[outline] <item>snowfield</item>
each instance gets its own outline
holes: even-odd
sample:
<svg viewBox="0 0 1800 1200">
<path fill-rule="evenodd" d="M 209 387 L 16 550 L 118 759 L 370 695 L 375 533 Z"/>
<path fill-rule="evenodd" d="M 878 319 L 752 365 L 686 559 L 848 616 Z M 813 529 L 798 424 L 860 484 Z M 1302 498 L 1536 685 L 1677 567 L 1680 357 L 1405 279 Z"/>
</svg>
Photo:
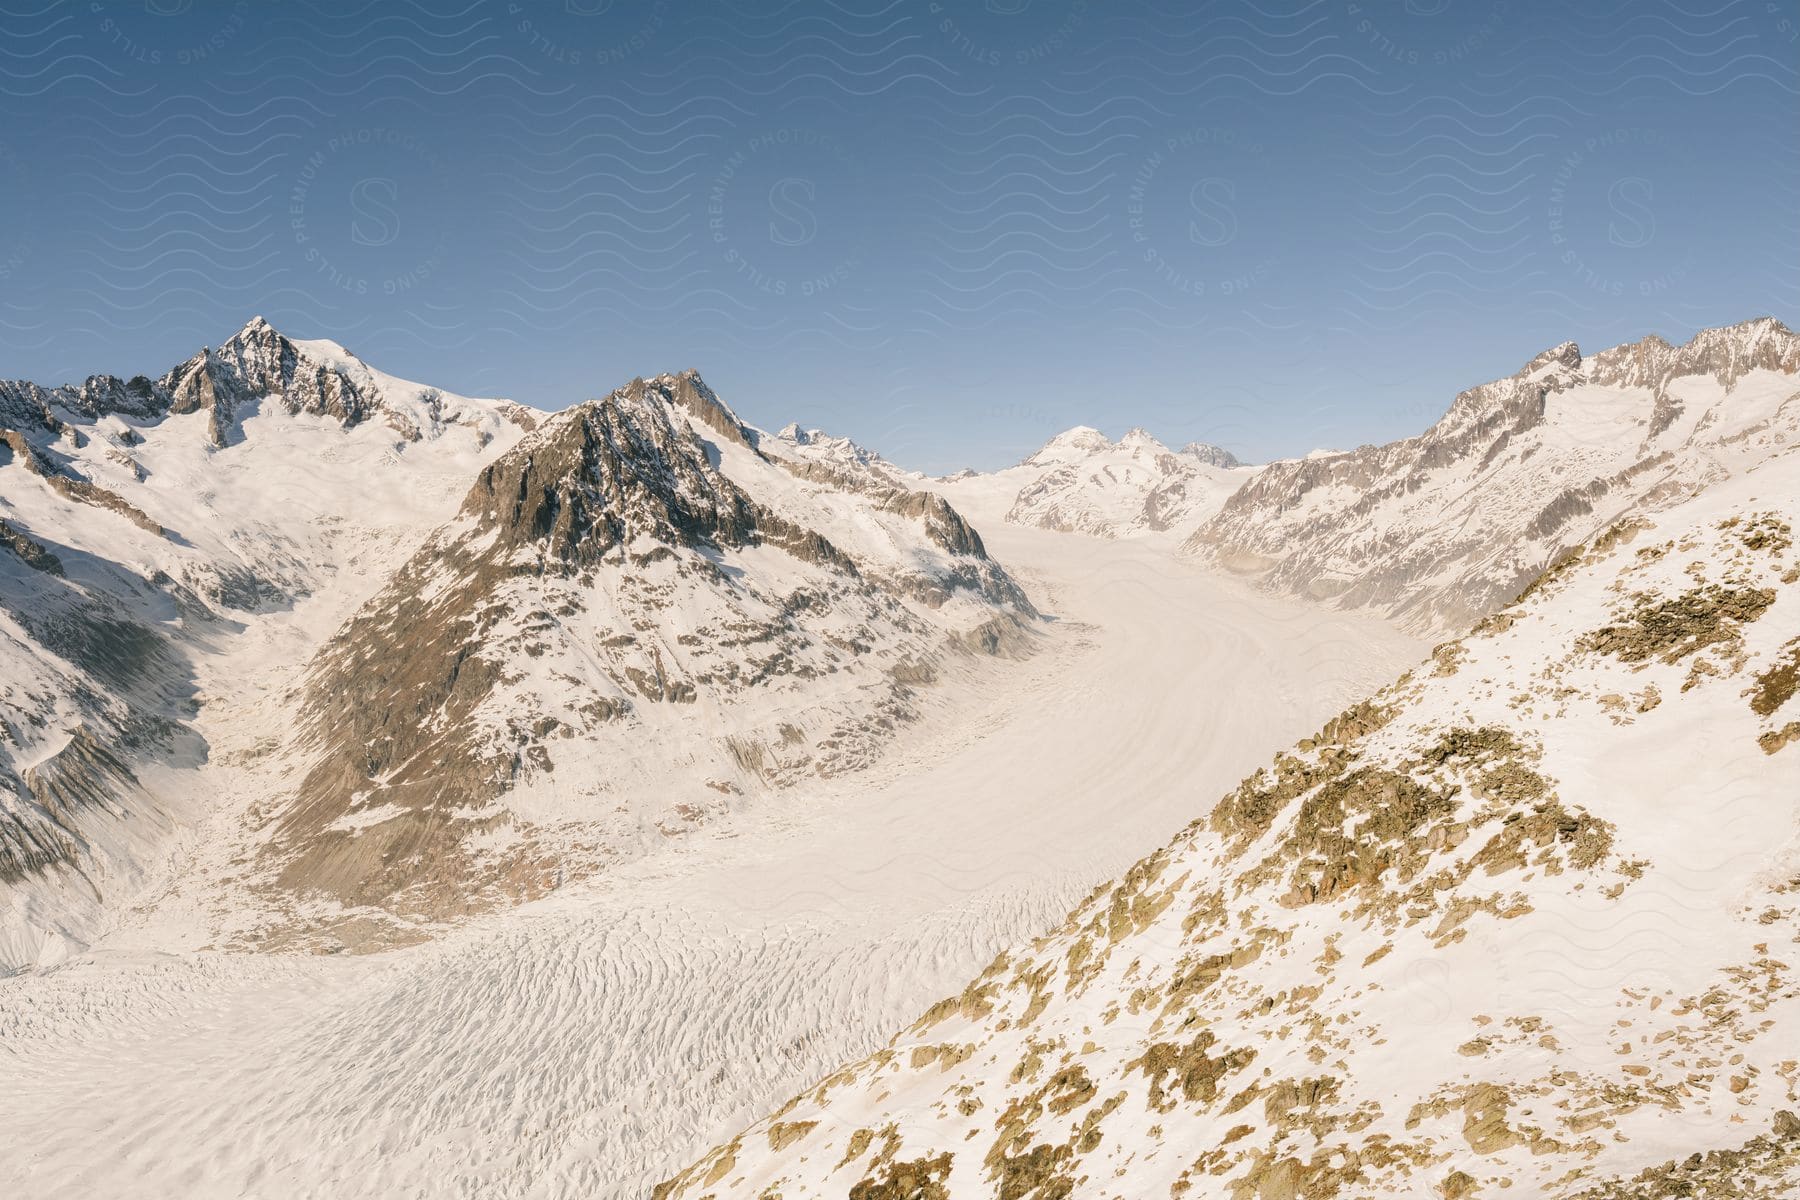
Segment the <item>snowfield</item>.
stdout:
<svg viewBox="0 0 1800 1200">
<path fill-rule="evenodd" d="M 1146 545 L 1006 527 L 990 535 L 991 548 L 1051 615 L 1048 649 L 976 689 L 949 684 L 882 772 L 800 790 L 731 824 L 425 945 L 368 958 L 288 957 L 185 952 L 181 921 L 165 912 L 55 969 L 0 981 L 0 1122 L 15 1150 L 0 1158 L 0 1195 L 54 1197 L 635 1196 L 808 1081 L 872 1049 L 1007 946 L 1053 924 L 1076 900 L 1190 820 L 1195 805 L 1417 657 L 1418 644 L 1371 621 L 1267 599 Z"/>
</svg>

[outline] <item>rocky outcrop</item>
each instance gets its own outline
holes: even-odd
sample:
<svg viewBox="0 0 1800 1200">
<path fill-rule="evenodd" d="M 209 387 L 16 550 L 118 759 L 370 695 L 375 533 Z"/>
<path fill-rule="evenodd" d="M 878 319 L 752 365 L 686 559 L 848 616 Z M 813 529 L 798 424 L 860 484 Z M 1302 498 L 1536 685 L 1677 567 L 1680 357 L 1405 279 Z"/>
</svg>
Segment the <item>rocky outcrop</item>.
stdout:
<svg viewBox="0 0 1800 1200">
<path fill-rule="evenodd" d="M 64 569 L 60 560 L 41 544 L 7 522 L 0 520 L 0 546 L 8 550 L 26 565 L 36 570 L 59 576 L 64 574 Z"/>
<path fill-rule="evenodd" d="M 1232 569 L 1255 573 L 1270 588 L 1382 613 L 1417 631 L 1439 633 L 1463 628 L 1512 598 L 1561 553 L 1623 517 L 1678 501 L 1727 472 L 1744 470 L 1800 441 L 1800 338 L 1771 318 L 1703 332 L 1679 348 L 1655 336 L 1585 358 L 1573 342 L 1542 352 L 1512 376 L 1464 391 L 1431 430 L 1396 443 L 1273 463 L 1228 499 L 1185 545 Z"/>
</svg>

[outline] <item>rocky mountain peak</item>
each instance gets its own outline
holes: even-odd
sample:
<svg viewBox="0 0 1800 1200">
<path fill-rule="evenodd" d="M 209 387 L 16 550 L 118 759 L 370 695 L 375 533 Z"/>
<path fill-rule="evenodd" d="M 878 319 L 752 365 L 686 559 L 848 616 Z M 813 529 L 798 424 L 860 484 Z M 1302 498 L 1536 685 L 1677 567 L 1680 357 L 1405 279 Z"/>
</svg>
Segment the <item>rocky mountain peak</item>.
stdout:
<svg viewBox="0 0 1800 1200">
<path fill-rule="evenodd" d="M 1222 469 L 1234 469 L 1243 465 L 1239 459 L 1229 451 L 1214 444 L 1196 441 L 1188 443 L 1182 448 L 1181 453 L 1207 464 Z"/>
<path fill-rule="evenodd" d="M 1800 337 L 1778 320 L 1764 316 L 1729 326 L 1703 330 L 1678 347 L 1655 333 L 1636 342 L 1622 344 L 1593 356 L 1586 373 L 1592 382 L 1615 387 L 1647 387 L 1660 396 L 1674 380 L 1707 375 L 1729 389 L 1748 372 L 1759 369 L 1791 374 L 1800 369 Z"/>
<path fill-rule="evenodd" d="M 731 443 L 751 449 L 755 448 L 755 434 L 737 415 L 706 383 L 696 369 L 691 368 L 672 375 L 659 375 L 653 381 L 634 380 L 629 389 L 641 395 L 652 394 L 691 413 L 710 429 Z"/>
<path fill-rule="evenodd" d="M 1167 446 L 1141 426 L 1134 426 L 1121 437 L 1117 445 L 1124 448 L 1143 449 L 1156 453 L 1168 453 Z"/>
<path fill-rule="evenodd" d="M 502 545 L 532 551 L 567 565 L 595 562 L 641 538 L 681 545 L 710 544 L 741 545 L 749 539 L 756 524 L 749 500 L 713 465 L 703 442 L 678 414 L 684 411 L 728 439 L 749 445 L 742 425 L 693 372 L 634 381 L 603 398 L 588 401 L 560 415 L 483 470 L 464 502 L 464 514 L 497 531 Z"/>
<path fill-rule="evenodd" d="M 1055 462 L 1062 462 L 1107 450 L 1113 447 L 1112 441 L 1098 429 L 1084 425 L 1077 425 L 1054 436 L 1041 447 L 1022 461 L 1022 465 L 1037 465 Z"/>
<path fill-rule="evenodd" d="M 272 399 L 288 412 L 329 416 L 348 427 L 379 416 L 410 442 L 434 437 L 447 424 L 493 424 L 502 419 L 527 428 L 536 421 L 525 408 L 500 401 L 475 401 L 384 375 L 335 342 L 291 340 L 258 315 L 216 347 L 207 346 L 156 379 L 141 374 L 126 380 L 110 375 L 89 376 L 81 385 L 49 388 L 23 381 L 0 381 L 0 425 L 56 435 L 63 427 L 63 417 L 93 421 L 111 414 L 146 422 L 193 413 L 207 414 L 207 437 L 216 448 L 232 442 L 237 421 L 259 402 Z"/>
<path fill-rule="evenodd" d="M 805 451 L 801 456 L 805 461 L 838 468 L 876 468 L 885 473 L 890 473 L 896 469 L 885 458 L 849 437 L 831 434 L 819 428 L 804 429 L 798 422 L 791 422 L 758 446 L 775 453 Z M 888 474 L 881 477 L 888 482 Z"/>
<path fill-rule="evenodd" d="M 1547 367 L 1557 366 L 1571 370 L 1579 369 L 1582 359 L 1581 351 L 1575 341 L 1566 341 L 1540 353 L 1527 363 L 1519 374 L 1523 376 L 1531 376 Z"/>
</svg>

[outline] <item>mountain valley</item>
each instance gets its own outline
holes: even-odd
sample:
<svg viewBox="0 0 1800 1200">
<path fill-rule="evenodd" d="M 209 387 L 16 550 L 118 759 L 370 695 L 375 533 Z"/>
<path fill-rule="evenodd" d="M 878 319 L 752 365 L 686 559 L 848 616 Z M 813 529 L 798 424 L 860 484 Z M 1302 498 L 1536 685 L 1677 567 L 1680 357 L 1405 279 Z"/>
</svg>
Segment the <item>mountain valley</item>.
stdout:
<svg viewBox="0 0 1800 1200">
<path fill-rule="evenodd" d="M 0 382 L 0 927 L 0 1120 L 20 1149 L 0 1161 L 0 1195 L 432 1195 L 901 1200 L 1135 1198 L 1786 1196 L 1800 1185 L 1799 828 L 1800 338 L 1771 318 L 1584 355 L 1569 342 L 1458 396 L 1431 429 L 1401 442 L 1246 466 L 1224 449 L 1075 427 L 1012 467 L 933 479 L 831 431 L 749 424 L 694 371 L 643 377 L 552 414 L 391 378 L 330 341 L 290 339 L 260 319 L 162 375 L 51 388 Z"/>
</svg>

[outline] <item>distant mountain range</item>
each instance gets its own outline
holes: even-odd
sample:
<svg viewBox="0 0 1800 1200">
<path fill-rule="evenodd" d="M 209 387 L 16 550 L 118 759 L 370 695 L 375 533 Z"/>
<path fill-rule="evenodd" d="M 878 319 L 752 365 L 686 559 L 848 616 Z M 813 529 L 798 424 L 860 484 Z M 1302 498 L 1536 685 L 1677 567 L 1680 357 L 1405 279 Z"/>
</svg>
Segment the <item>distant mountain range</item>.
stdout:
<svg viewBox="0 0 1800 1200">
<path fill-rule="evenodd" d="M 1140 428 L 1115 441 L 1087 426 L 1064 432 L 1011 469 L 928 480 L 845 438 L 792 425 L 772 434 L 747 425 L 693 372 L 640 381 L 554 415 L 393 379 L 332 342 L 289 339 L 260 319 L 156 378 L 95 376 L 76 388 L 0 382 L 0 811 L 0 951 L 16 962 L 92 936 L 131 897 L 167 878 L 196 822 L 227 822 L 222 937 L 260 944 L 297 936 L 371 947 L 420 935 L 435 923 L 516 901 L 713 820 L 745 794 L 870 765 L 937 675 L 982 655 L 1028 653 L 1036 610 L 962 514 L 1054 532 L 1156 539 L 1280 590 L 1379 613 L 1417 632 L 1458 633 L 1500 607 L 1562 556 L 1623 519 L 1647 519 L 1786 453 L 1800 440 L 1800 338 L 1771 318 L 1704 332 L 1679 348 L 1654 337 L 1586 357 L 1571 343 L 1540 354 L 1512 377 L 1467 390 L 1426 433 L 1398 442 L 1252 467 L 1203 444 L 1173 451 Z"/>
<path fill-rule="evenodd" d="M 1700 333 L 1679 348 L 1655 336 L 1586 356 L 1571 342 L 1544 351 L 1510 377 L 1463 391 L 1440 421 L 1418 436 L 1385 445 L 1270 464 L 1191 535 L 1184 547 L 1284 591 L 1382 613 L 1418 632 L 1459 632 L 1516 594 L 1561 554 L 1628 515 L 1654 513 L 1791 448 L 1800 435 L 1800 338 L 1776 320 L 1766 318 Z"/>
</svg>

